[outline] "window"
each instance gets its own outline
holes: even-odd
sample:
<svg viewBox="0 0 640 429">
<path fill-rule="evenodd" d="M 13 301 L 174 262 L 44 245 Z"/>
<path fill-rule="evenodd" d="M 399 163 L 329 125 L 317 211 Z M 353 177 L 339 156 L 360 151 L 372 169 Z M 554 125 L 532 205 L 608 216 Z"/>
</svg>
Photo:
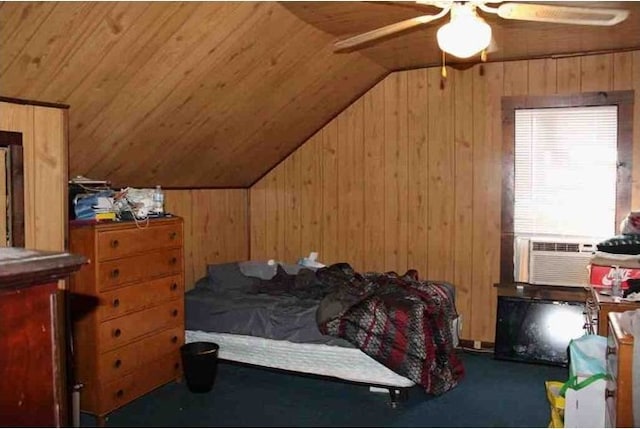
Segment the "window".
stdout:
<svg viewBox="0 0 640 429">
<path fill-rule="evenodd" d="M 567 96 L 529 97 L 503 97 L 503 184 L 501 252 L 501 282 L 513 282 L 514 239 L 519 236 L 608 237 L 617 234 L 617 226 L 630 209 L 631 189 L 631 163 L 633 91 L 618 91 L 606 93 L 602 92 Z"/>
<path fill-rule="evenodd" d="M 617 106 L 602 106 L 546 108 L 542 109 L 516 109 L 515 114 L 515 165 L 514 230 L 515 236 L 538 236 L 545 235 L 607 238 L 614 235 L 616 201 L 617 157 Z"/>
</svg>

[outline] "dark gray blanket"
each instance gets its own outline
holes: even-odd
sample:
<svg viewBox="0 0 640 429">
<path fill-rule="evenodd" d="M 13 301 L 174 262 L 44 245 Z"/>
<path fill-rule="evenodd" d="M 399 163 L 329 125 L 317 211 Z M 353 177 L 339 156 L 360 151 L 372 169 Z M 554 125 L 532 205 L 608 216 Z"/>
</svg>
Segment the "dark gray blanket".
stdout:
<svg viewBox="0 0 640 429">
<path fill-rule="evenodd" d="M 335 345 L 354 348 L 347 340 L 321 334 L 316 323 L 316 312 L 321 298 L 309 293 L 307 298 L 281 291 L 274 293 L 260 293 L 257 287 L 260 283 L 264 285 L 271 284 L 264 280 L 249 278 L 226 264 L 223 268 L 198 281 L 196 287 L 185 294 L 185 326 L 187 330 L 200 330 L 210 332 L 239 334 L 293 342 Z M 224 268 L 224 275 L 219 275 Z"/>
</svg>

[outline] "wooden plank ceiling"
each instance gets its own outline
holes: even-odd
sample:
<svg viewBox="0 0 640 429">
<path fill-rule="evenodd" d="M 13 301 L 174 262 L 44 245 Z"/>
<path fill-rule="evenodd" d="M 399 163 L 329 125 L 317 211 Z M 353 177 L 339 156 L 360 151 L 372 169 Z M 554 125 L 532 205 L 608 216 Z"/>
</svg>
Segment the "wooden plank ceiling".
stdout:
<svg viewBox="0 0 640 429">
<path fill-rule="evenodd" d="M 331 44 L 338 39 L 432 11 L 429 7 L 409 3 L 307 2 L 8 2 L 0 4 L 0 96 L 69 104 L 70 174 L 109 179 L 115 186 L 216 187 L 245 187 L 250 185 L 392 70 L 438 65 L 441 56 L 435 43 L 436 24 L 388 39 L 356 52 L 335 54 Z M 640 2 L 606 2 L 604 6 L 631 9 L 631 17 L 613 29 L 504 21 L 488 16 L 499 50 L 491 55 L 491 60 L 500 60 L 640 47 Z M 602 3 L 587 3 L 602 8 Z"/>
</svg>

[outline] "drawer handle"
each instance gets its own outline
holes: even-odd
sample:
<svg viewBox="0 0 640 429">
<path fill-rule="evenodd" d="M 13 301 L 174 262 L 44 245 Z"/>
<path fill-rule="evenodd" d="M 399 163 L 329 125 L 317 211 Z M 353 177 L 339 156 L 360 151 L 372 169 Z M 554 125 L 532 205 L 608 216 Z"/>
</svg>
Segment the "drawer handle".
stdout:
<svg viewBox="0 0 640 429">
<path fill-rule="evenodd" d="M 171 314 L 173 317 L 177 317 L 178 315 L 178 311 L 179 310 L 176 309 L 172 310 Z"/>
<path fill-rule="evenodd" d="M 119 247 L 119 240 L 115 239 L 112 239 L 110 243 L 111 248 L 113 248 L 114 249 Z"/>
<path fill-rule="evenodd" d="M 177 336 L 173 336 L 171 340 L 171 342 L 175 344 L 176 342 L 177 344 L 178 338 Z"/>
<path fill-rule="evenodd" d="M 176 257 L 172 257 L 169 262 L 170 265 L 175 265 L 177 263 L 177 259 Z"/>
<path fill-rule="evenodd" d="M 616 350 L 615 347 L 607 346 L 607 347 L 606 351 L 607 355 L 614 355 L 616 354 Z"/>
<path fill-rule="evenodd" d="M 116 328 L 113 332 L 113 336 L 116 338 L 120 337 L 122 332 L 120 328 Z"/>
<path fill-rule="evenodd" d="M 119 307 L 120 303 L 120 302 L 118 298 L 115 298 L 112 303 L 112 306 L 115 308 Z"/>
<path fill-rule="evenodd" d="M 119 277 L 120 273 L 119 269 L 117 268 L 116 268 L 112 270 L 110 274 L 111 278 L 115 279 Z"/>
<path fill-rule="evenodd" d="M 169 238 L 170 240 L 174 240 L 177 236 L 177 233 L 174 231 L 169 234 Z"/>
<path fill-rule="evenodd" d="M 119 389 L 116 393 L 117 398 L 122 398 L 124 394 L 124 391 L 121 389 Z"/>
<path fill-rule="evenodd" d="M 177 283 L 173 283 L 170 288 L 171 291 L 173 291 L 177 290 L 177 286 L 178 287 Z"/>
<path fill-rule="evenodd" d="M 605 389 L 605 398 L 614 398 L 615 396 L 615 390 Z"/>
<path fill-rule="evenodd" d="M 122 364 L 121 360 L 119 359 L 117 359 L 114 363 L 114 367 L 116 368 L 120 368 Z"/>
</svg>

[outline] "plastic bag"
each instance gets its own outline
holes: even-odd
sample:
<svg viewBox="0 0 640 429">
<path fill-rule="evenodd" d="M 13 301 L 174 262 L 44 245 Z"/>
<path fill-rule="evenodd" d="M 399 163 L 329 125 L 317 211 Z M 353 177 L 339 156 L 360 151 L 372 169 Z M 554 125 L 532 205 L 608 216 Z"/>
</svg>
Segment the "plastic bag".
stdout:
<svg viewBox="0 0 640 429">
<path fill-rule="evenodd" d="M 579 390 L 600 379 L 607 379 L 606 358 L 607 338 L 599 335 L 585 335 L 577 339 L 571 340 L 569 344 L 569 358 L 570 362 L 569 373 L 569 378 L 560 392 L 563 396 L 568 388 Z"/>
<path fill-rule="evenodd" d="M 545 386 L 548 402 L 549 400 L 551 417 L 548 427 L 551 428 L 564 428 L 564 420 L 565 398 L 560 395 L 560 391 L 563 386 L 563 383 L 559 381 L 546 381 Z"/>
</svg>

